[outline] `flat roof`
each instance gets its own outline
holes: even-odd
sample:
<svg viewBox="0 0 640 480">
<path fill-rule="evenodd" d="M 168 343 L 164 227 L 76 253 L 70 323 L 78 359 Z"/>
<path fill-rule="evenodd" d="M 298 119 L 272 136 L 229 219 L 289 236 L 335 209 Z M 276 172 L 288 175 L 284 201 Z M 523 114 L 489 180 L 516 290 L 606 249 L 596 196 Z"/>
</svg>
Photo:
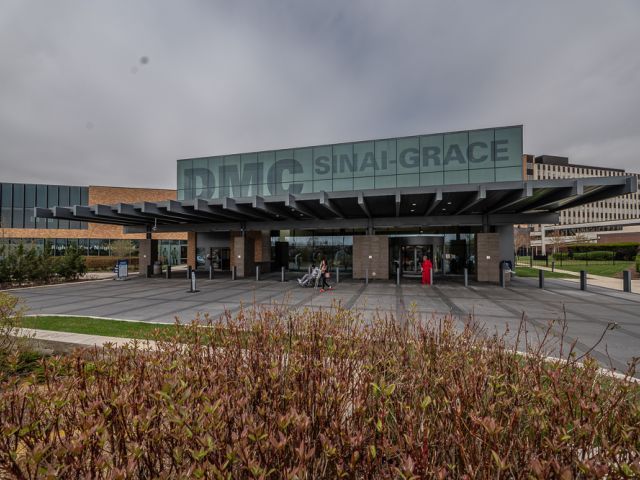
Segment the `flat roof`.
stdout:
<svg viewBox="0 0 640 480">
<path fill-rule="evenodd" d="M 128 204 L 35 208 L 35 216 L 42 218 L 53 218 L 129 226 L 135 231 L 204 231 L 249 229 L 338 228 L 368 226 L 513 224 L 522 223 L 557 223 L 557 211 L 638 191 L 638 178 L 632 175 L 573 179 L 538 180 L 398 188 L 336 192 L 321 192 L 293 195 L 289 194 L 266 197 L 257 196 L 240 198 L 195 199 L 179 201 L 144 202 Z"/>
</svg>

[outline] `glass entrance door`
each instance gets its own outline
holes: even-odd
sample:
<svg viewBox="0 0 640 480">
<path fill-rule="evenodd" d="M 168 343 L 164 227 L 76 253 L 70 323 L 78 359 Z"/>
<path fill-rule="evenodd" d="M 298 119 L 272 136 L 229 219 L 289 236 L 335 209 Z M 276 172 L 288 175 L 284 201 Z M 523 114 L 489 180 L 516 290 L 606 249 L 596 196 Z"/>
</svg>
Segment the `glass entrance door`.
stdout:
<svg viewBox="0 0 640 480">
<path fill-rule="evenodd" d="M 423 257 L 426 256 L 433 260 L 433 245 L 423 245 L 421 246 L 401 246 L 401 253 L 402 271 L 403 275 L 412 276 L 421 275 L 421 266 Z"/>
</svg>

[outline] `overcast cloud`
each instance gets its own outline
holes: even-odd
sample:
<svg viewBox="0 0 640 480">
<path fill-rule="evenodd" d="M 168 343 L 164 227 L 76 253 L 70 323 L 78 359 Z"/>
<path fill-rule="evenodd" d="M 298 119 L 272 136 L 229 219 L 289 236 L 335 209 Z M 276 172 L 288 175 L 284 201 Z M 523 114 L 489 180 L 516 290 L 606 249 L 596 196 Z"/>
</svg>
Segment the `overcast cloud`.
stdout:
<svg viewBox="0 0 640 480">
<path fill-rule="evenodd" d="M 516 124 L 524 124 L 525 153 L 566 155 L 575 163 L 616 167 L 640 172 L 640 2 L 591 0 L 522 2 L 516 1 L 283 1 L 125 0 L 119 1 L 3 0 L 0 6 L 0 181 L 158 187 L 175 188 L 177 158 Z"/>
</svg>

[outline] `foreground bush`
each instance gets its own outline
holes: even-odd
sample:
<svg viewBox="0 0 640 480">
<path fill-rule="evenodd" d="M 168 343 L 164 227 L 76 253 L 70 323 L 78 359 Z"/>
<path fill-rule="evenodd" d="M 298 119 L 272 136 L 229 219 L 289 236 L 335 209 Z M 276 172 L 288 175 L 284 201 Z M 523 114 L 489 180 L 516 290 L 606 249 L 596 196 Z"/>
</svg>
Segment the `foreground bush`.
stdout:
<svg viewBox="0 0 640 480">
<path fill-rule="evenodd" d="M 613 261 L 615 257 L 615 252 L 609 251 L 589 251 L 591 252 L 575 253 L 573 255 L 573 260 L 600 260 Z"/>
<path fill-rule="evenodd" d="M 581 368 L 574 361 L 549 363 L 538 349 L 522 357 L 506 347 L 502 338 L 486 338 L 471 324 L 459 333 L 450 317 L 426 320 L 381 318 L 365 325 L 352 311 L 294 312 L 275 308 L 228 316 L 210 328 L 186 327 L 174 339 L 159 342 L 154 352 L 135 345 L 122 349 L 93 349 L 65 358 L 43 361 L 44 383 L 9 380 L 0 388 L 0 464 L 6 474 L 21 478 L 440 478 L 526 478 L 619 477 L 639 475 L 640 393 L 636 383 L 603 377 L 590 359 Z"/>
</svg>

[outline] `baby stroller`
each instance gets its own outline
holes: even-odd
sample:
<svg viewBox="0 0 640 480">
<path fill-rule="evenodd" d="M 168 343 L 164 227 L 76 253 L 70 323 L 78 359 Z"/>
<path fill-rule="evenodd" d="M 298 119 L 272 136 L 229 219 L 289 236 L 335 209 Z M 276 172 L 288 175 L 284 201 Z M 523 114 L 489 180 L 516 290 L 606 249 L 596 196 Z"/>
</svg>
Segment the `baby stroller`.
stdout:
<svg viewBox="0 0 640 480">
<path fill-rule="evenodd" d="M 318 267 L 314 267 L 311 271 L 311 273 L 306 273 L 303 277 L 298 279 L 299 285 L 303 287 L 317 287 L 320 279 L 320 270 Z"/>
</svg>

